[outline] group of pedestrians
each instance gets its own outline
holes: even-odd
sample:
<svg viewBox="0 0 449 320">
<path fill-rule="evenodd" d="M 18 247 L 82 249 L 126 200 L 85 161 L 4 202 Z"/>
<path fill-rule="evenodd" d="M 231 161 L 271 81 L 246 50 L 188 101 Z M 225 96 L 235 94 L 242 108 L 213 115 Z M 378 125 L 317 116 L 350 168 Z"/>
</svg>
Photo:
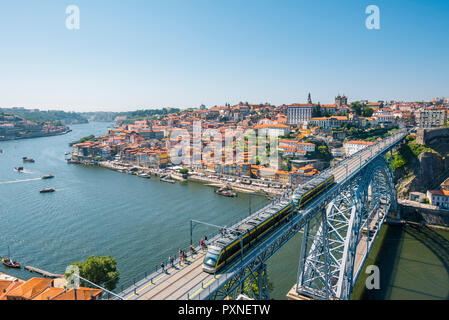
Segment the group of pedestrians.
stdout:
<svg viewBox="0 0 449 320">
<path fill-rule="evenodd" d="M 202 250 L 208 249 L 207 248 L 207 240 L 208 240 L 207 236 L 204 236 L 204 238 L 200 240 L 200 245 Z"/>
<path fill-rule="evenodd" d="M 171 266 L 173 269 L 175 266 L 174 260 L 175 260 L 174 256 L 169 256 L 167 260 L 167 264 L 165 266 L 164 262 L 161 262 L 161 266 L 162 272 L 166 272 L 168 271 L 168 267 Z M 167 271 L 165 268 L 167 265 Z"/>
<path fill-rule="evenodd" d="M 175 269 L 175 260 L 174 256 L 169 256 L 166 264 L 163 262 L 161 262 L 161 266 L 162 272 L 167 272 L 166 267 L 170 266 Z M 179 258 L 181 262 L 185 262 L 187 258 L 187 254 L 186 254 L 185 250 L 183 250 L 179 249 Z M 202 250 L 207 249 L 207 243 L 206 243 L 208 239 L 205 235 L 203 239 L 201 239 L 200 243 Z M 190 254 L 192 255 L 197 252 L 196 251 L 194 246 L 193 243 L 190 247 Z"/>
<path fill-rule="evenodd" d="M 180 249 L 179 250 L 179 254 L 180 260 L 181 262 L 185 262 L 187 257 L 187 255 L 185 251 Z"/>
</svg>

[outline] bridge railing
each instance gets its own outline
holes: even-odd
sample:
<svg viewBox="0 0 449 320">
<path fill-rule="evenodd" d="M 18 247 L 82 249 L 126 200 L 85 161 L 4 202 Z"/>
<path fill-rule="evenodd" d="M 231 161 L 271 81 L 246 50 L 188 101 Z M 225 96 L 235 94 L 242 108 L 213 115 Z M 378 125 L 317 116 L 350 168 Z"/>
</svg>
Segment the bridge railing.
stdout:
<svg viewBox="0 0 449 320">
<path fill-rule="evenodd" d="M 149 270 L 142 273 L 138 274 L 131 280 L 121 283 L 119 287 L 115 288 L 112 292 L 119 294 L 125 298 L 138 290 L 142 287 L 148 284 L 148 281 L 152 282 L 159 277 L 165 274 L 165 270 L 171 267 L 171 265 L 168 261 L 168 256 L 166 261 L 163 261 L 165 266 L 164 271 L 160 265 L 156 265 L 153 270 Z M 195 253 L 191 254 L 189 245 L 182 250 L 186 253 L 186 260 L 188 260 L 202 250 L 201 246 L 195 246 Z M 219 237 L 221 231 L 214 231 L 206 234 L 208 240 L 207 242 L 211 243 Z M 268 205 L 267 201 L 256 206 L 254 211 L 251 212 L 251 215 L 264 210 L 263 209 Z M 248 217 L 240 217 L 235 219 L 225 226 L 229 227 L 235 225 L 243 220 Z M 177 267 L 181 266 L 182 262 L 180 258 L 179 259 L 179 253 L 174 256 L 174 266 Z"/>
<path fill-rule="evenodd" d="M 139 275 L 133 279 L 121 284 L 120 288 L 116 288 L 114 292 L 120 289 L 120 294 L 126 297 L 145 285 L 150 281 L 164 274 L 166 272 L 159 266 L 155 266 L 154 270 L 145 272 L 140 275 L 140 281 L 137 281 Z M 401 131 L 375 144 L 361 150 L 349 157 L 341 161 L 336 165 L 326 169 L 320 174 L 324 174 L 332 170 L 357 156 L 368 149 L 378 147 L 380 143 L 387 143 L 387 147 L 376 151 L 373 157 L 388 148 L 396 142 L 396 137 L 406 134 Z M 292 191 L 288 191 L 270 201 L 270 203 L 265 203 L 259 204 L 255 210 L 251 210 L 251 215 L 258 214 L 264 211 L 268 204 L 280 201 L 283 197 L 291 195 Z M 220 232 L 214 232 L 207 235 L 209 242 L 213 242 L 218 236 Z M 231 226 L 235 225 L 248 217 L 238 218 L 225 226 Z M 175 258 L 174 263 L 175 267 L 181 265 L 182 261 L 178 258 Z M 184 250 L 187 254 L 187 259 L 192 256 L 188 247 Z M 199 246 L 194 249 L 197 251 L 202 249 Z M 165 267 L 171 267 L 165 262 L 164 260 Z M 228 273 L 226 273 L 226 277 L 228 277 Z M 225 277 L 224 281 L 227 281 Z M 177 255 L 173 256 L 177 257 Z"/>
<path fill-rule="evenodd" d="M 161 265 L 156 265 L 153 270 L 149 270 L 142 273 L 138 274 L 131 280 L 121 283 L 120 286 L 114 289 L 113 292 L 118 294 L 125 298 L 130 295 L 134 293 L 150 281 L 150 283 L 154 281 L 159 277 L 165 274 L 167 269 L 171 268 L 171 265 L 168 261 L 168 256 L 166 261 L 163 261 L 165 266 L 163 270 Z M 203 250 L 200 245 L 195 247 L 195 253 L 190 253 L 190 246 L 182 249 L 186 254 L 186 260 L 199 253 Z M 179 267 L 182 263 L 182 262 L 178 255 L 173 255 L 175 258 L 173 263 L 175 267 Z M 207 234 L 208 239 L 212 238 L 217 234 Z"/>
<path fill-rule="evenodd" d="M 345 159 L 336 166 L 328 168 L 321 173 L 324 174 L 334 169 L 338 166 L 343 164 L 347 161 L 352 160 L 370 148 L 376 149 L 375 153 L 373 153 L 373 158 L 382 153 L 387 149 L 391 148 L 392 145 L 396 144 L 400 137 L 406 133 L 401 131 L 367 148 L 362 149 L 350 157 Z M 219 276 L 214 276 L 215 280 L 214 285 L 210 285 L 206 288 L 203 288 L 203 284 L 201 284 L 201 291 L 196 294 L 195 296 L 188 294 L 187 299 L 206 299 L 219 287 L 226 283 L 235 276 L 235 274 L 239 270 L 233 269 Z M 312 203 L 306 211 L 299 215 L 291 222 L 292 226 L 297 225 L 309 218 L 309 215 L 313 212 L 317 211 L 319 204 L 323 202 L 326 196 L 323 194 Z M 253 258 L 254 257 L 262 253 L 269 244 L 275 241 L 288 230 L 289 226 L 284 226 L 264 241 L 264 245 L 257 248 L 255 252 L 250 254 Z M 252 257 L 244 262 L 238 267 L 243 268 L 251 262 Z M 338 188 L 339 187 L 335 186 L 328 192 L 335 193 Z M 359 169 L 368 163 L 364 163 L 357 168 Z M 194 292 L 196 289 L 190 292 Z M 382 148 L 378 147 L 382 146 Z"/>
</svg>

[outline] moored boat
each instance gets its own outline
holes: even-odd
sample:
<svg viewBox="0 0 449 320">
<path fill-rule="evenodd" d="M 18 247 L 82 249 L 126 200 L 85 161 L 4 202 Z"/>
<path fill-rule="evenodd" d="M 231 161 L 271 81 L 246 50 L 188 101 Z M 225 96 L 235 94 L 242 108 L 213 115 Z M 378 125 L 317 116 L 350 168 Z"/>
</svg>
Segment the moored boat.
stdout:
<svg viewBox="0 0 449 320">
<path fill-rule="evenodd" d="M 219 189 L 214 192 L 217 193 L 217 194 L 229 197 L 237 197 L 237 193 L 232 191 L 233 190 L 229 187 L 223 187 Z"/>
<path fill-rule="evenodd" d="M 6 257 L 1 257 L 2 263 L 6 266 L 10 268 L 19 268 L 21 267 L 20 263 L 17 262 L 13 260 L 10 256 L 10 249 L 8 245 L 8 256 Z"/>
<path fill-rule="evenodd" d="M 161 178 L 160 181 L 170 183 L 175 183 L 176 181 L 168 177 L 164 177 L 166 178 Z"/>
<path fill-rule="evenodd" d="M 21 267 L 20 263 L 14 261 L 10 258 L 6 257 L 7 258 L 2 258 L 2 263 L 6 266 L 10 268 L 19 268 Z"/>
<path fill-rule="evenodd" d="M 150 175 L 145 173 L 138 174 L 139 177 L 150 179 L 152 177 Z"/>
</svg>

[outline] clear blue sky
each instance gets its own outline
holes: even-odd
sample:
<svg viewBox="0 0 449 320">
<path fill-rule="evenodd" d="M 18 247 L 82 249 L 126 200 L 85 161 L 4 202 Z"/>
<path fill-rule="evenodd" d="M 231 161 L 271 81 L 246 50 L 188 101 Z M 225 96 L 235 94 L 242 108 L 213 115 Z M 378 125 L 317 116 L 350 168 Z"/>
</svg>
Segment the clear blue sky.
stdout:
<svg viewBox="0 0 449 320">
<path fill-rule="evenodd" d="M 246 101 L 253 103 L 270 102 L 275 104 L 305 102 L 310 91 L 314 102 L 331 103 L 338 93 L 347 95 L 349 100 L 364 99 L 376 101 L 380 99 L 422 100 L 438 96 L 449 96 L 449 1 L 445 0 L 319 0 L 131 0 L 127 1 L 105 0 L 16 0 L 0 2 L 0 71 L 0 107 L 16 106 L 83 111 L 94 110 L 130 110 L 138 108 L 177 107 L 196 107 L 203 103 L 209 106 Z M 381 30 L 368 30 L 365 26 L 365 7 L 374 3 L 380 8 Z M 65 28 L 65 9 L 70 3 L 80 7 L 80 30 L 72 31 Z"/>
</svg>

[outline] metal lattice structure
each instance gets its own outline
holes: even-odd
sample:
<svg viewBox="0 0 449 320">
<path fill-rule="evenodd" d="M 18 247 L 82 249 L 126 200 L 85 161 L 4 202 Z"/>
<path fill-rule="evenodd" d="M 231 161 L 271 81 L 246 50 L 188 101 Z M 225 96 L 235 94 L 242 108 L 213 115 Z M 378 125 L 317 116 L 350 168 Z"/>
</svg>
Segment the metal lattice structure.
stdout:
<svg viewBox="0 0 449 320">
<path fill-rule="evenodd" d="M 316 215 L 305 224 L 299 264 L 298 278 L 296 290 L 298 294 L 320 299 L 349 299 L 356 279 L 374 241 L 390 209 L 396 209 L 396 193 L 391 172 L 383 157 L 378 157 L 354 176 L 348 179 L 340 185 L 332 201 Z"/>
<path fill-rule="evenodd" d="M 358 152 L 322 173 L 323 175 L 331 173 L 335 178 L 335 184 L 318 195 L 304 207 L 291 213 L 287 223 L 281 225 L 250 251 L 241 254 L 240 259 L 225 270 L 217 274 L 207 275 L 200 273 L 196 280 L 190 280 L 190 289 L 176 299 L 198 300 L 235 298 L 241 294 L 259 300 L 269 299 L 269 285 L 267 281 L 266 262 L 288 241 L 302 229 L 303 232 L 296 289 L 297 294 L 317 299 L 349 299 L 354 285 L 371 248 L 388 214 L 396 209 L 396 193 L 391 170 L 392 166 L 386 163 L 386 153 L 401 143 L 407 134 L 406 129 L 401 131 Z M 135 291 L 133 297 L 138 297 L 139 291 L 153 287 L 153 279 L 161 278 L 160 274 L 152 274 L 150 278 L 124 291 L 123 296 L 129 296 L 128 292 Z M 291 191 L 273 202 L 289 201 L 293 195 Z"/>
</svg>

